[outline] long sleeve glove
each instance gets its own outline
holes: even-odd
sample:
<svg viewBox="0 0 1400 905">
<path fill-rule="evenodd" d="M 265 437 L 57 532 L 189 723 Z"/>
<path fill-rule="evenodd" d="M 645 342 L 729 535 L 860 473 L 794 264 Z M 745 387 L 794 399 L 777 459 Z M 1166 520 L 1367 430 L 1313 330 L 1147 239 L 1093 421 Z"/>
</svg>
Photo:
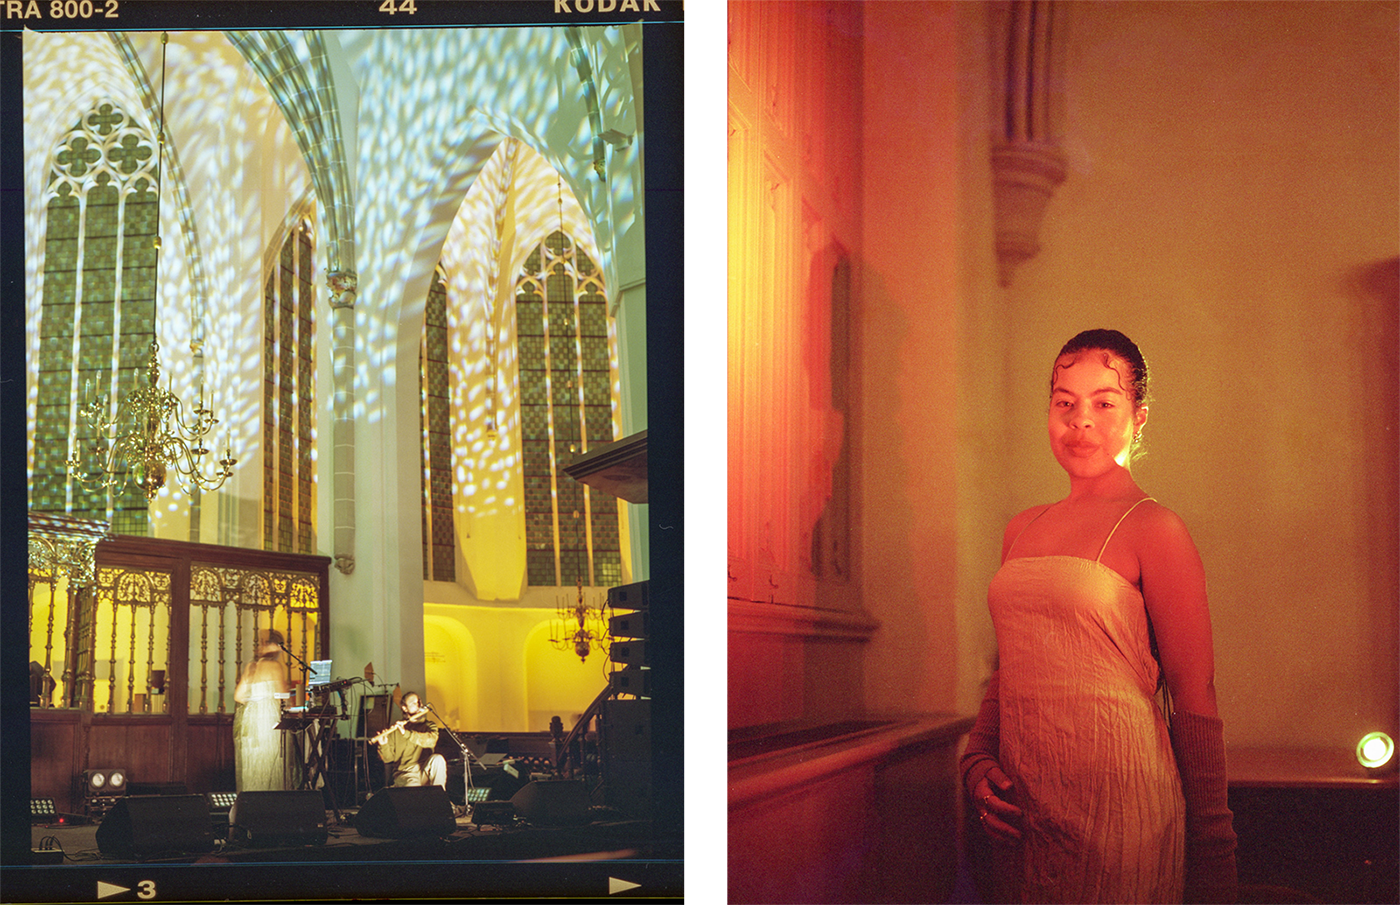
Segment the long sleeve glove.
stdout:
<svg viewBox="0 0 1400 905">
<path fill-rule="evenodd" d="M 1179 709 L 1172 714 L 1170 730 L 1172 744 L 1182 782 L 1186 811 L 1185 902 L 1190 903 L 1235 903 L 1238 893 L 1236 854 L 1237 837 L 1233 829 L 1233 816 L 1228 807 L 1228 786 L 1222 720 Z"/>
<path fill-rule="evenodd" d="M 960 769 L 965 790 L 970 797 L 975 796 L 976 785 L 993 768 L 999 765 L 1000 751 L 999 720 L 999 671 L 993 671 L 974 725 L 970 731 L 967 745 L 960 761 Z"/>
</svg>

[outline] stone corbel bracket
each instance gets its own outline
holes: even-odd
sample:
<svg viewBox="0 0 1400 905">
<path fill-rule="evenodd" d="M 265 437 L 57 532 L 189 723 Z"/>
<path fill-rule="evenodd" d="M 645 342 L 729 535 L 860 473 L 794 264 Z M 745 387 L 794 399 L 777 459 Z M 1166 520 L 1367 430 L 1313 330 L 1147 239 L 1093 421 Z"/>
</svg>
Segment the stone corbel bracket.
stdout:
<svg viewBox="0 0 1400 905">
<path fill-rule="evenodd" d="M 989 5 L 993 37 L 994 71 L 998 78 L 997 119 L 991 151 L 996 250 L 1001 286 L 1009 286 L 1016 267 L 1040 251 L 1039 234 L 1047 204 L 1066 174 L 1065 161 L 1056 143 L 1063 69 L 1054 39 L 1063 30 L 1066 7 L 1060 0 L 1011 0 Z"/>
<path fill-rule="evenodd" d="M 992 150 L 996 250 L 1000 285 L 1009 287 L 1015 267 L 1037 254 L 1040 249 L 1039 234 L 1046 208 L 1055 188 L 1065 177 L 1064 161 L 1058 150 L 1051 145 L 1022 141 L 996 144 Z"/>
</svg>

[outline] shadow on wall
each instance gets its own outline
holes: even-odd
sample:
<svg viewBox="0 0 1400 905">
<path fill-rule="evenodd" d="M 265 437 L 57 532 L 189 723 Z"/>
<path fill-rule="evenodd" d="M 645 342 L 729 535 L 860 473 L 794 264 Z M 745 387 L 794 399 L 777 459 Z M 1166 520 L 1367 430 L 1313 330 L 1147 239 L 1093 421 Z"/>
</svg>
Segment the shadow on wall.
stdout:
<svg viewBox="0 0 1400 905">
<path fill-rule="evenodd" d="M 1353 301 L 1353 315 L 1347 345 L 1355 351 L 1356 359 L 1350 364 L 1361 372 L 1366 393 L 1360 427 L 1369 462 L 1382 463 L 1381 468 L 1364 471 L 1360 495 L 1374 529 L 1366 533 L 1369 545 L 1367 561 L 1377 566 L 1367 571 L 1370 631 L 1373 675 L 1393 675 L 1400 652 L 1400 614 L 1394 605 L 1400 594 L 1400 478 L 1396 467 L 1400 460 L 1400 256 L 1356 267 L 1345 276 L 1344 295 Z"/>
</svg>

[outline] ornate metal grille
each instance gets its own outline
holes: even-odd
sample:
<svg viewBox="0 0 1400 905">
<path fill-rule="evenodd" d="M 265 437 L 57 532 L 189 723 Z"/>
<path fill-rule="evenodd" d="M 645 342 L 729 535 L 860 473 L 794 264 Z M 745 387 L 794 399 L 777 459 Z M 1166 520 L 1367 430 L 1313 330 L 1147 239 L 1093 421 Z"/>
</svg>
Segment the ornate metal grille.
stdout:
<svg viewBox="0 0 1400 905">
<path fill-rule="evenodd" d="M 31 701 L 43 707 L 90 706 L 93 660 L 91 638 L 91 627 L 79 620 L 95 576 L 94 555 L 96 541 L 106 533 L 106 524 L 30 513 L 28 591 L 31 680 Z M 86 700 L 79 693 L 79 689 L 88 689 Z"/>
<path fill-rule="evenodd" d="M 207 713 L 212 708 L 220 713 L 232 711 L 232 689 L 245 662 L 255 658 L 259 636 L 270 629 L 276 629 L 284 638 L 287 647 L 308 663 L 321 648 L 319 634 L 322 630 L 317 591 L 317 577 L 311 574 L 196 564 L 191 568 L 190 622 L 191 712 Z M 293 663 L 287 662 L 288 681 L 297 680 Z"/>
<path fill-rule="evenodd" d="M 115 713 L 166 712 L 163 676 L 167 673 L 170 653 L 171 576 L 168 572 L 122 567 L 99 567 L 95 587 L 95 605 L 91 616 L 96 644 L 95 685 L 91 697 L 94 711 Z M 106 682 L 100 681 L 105 663 Z M 139 674 L 143 691 L 137 692 Z"/>
</svg>

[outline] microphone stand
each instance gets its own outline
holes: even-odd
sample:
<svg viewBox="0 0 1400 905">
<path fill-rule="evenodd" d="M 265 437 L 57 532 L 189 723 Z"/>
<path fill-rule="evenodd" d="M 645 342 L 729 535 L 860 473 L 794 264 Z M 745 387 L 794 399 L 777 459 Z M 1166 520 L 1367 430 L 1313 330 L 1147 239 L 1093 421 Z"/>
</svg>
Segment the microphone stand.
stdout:
<svg viewBox="0 0 1400 905">
<path fill-rule="evenodd" d="M 302 683 L 304 688 L 306 688 L 306 681 L 310 671 L 309 665 L 286 646 L 285 643 L 279 641 L 278 646 L 290 657 L 300 665 L 303 671 Z"/>
<path fill-rule="evenodd" d="M 458 738 L 448 726 L 446 722 L 429 702 L 424 706 L 436 716 L 443 725 L 442 727 L 449 737 L 459 748 L 463 754 L 464 772 L 464 795 L 463 808 L 470 811 L 469 799 L 471 784 L 471 761 L 476 760 L 475 756 L 471 753 L 467 745 Z"/>
</svg>

